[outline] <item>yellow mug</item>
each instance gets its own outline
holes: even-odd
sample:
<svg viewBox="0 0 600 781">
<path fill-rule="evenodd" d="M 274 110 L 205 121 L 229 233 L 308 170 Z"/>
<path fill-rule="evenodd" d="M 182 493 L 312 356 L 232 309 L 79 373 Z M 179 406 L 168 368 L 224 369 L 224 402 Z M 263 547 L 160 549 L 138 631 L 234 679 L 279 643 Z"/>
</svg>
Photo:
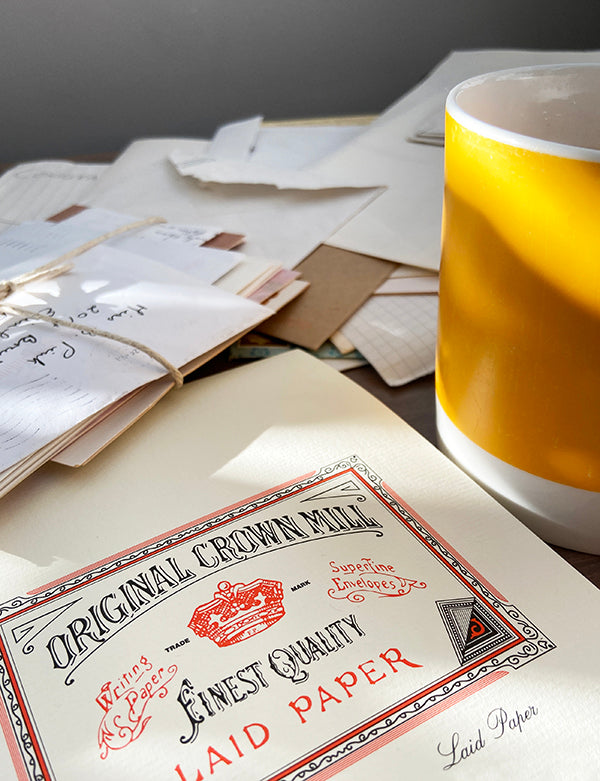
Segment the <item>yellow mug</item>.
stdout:
<svg viewBox="0 0 600 781">
<path fill-rule="evenodd" d="M 453 88 L 446 102 L 445 179 L 439 322 L 436 364 L 437 428 L 441 448 L 545 541 L 573 549 L 600 554 L 600 64 L 543 66 L 500 71 L 471 79 Z"/>
</svg>

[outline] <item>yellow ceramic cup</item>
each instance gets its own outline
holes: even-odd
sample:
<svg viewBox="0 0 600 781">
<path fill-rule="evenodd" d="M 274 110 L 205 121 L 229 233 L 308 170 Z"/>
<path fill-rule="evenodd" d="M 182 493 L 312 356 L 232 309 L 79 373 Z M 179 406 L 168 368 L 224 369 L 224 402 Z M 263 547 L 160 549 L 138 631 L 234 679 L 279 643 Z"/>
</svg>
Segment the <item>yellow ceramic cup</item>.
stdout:
<svg viewBox="0 0 600 781">
<path fill-rule="evenodd" d="M 463 82 L 451 92 L 446 103 L 445 182 L 436 381 L 438 434 L 443 450 L 545 540 L 567 547 L 600 554 L 600 64 L 527 67 L 489 74 Z"/>
</svg>

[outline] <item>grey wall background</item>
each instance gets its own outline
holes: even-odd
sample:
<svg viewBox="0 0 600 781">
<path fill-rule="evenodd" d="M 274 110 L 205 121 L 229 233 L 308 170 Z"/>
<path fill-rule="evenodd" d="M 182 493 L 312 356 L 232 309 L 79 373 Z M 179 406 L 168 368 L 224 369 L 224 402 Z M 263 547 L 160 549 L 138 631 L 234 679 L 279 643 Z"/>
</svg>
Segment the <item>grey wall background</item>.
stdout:
<svg viewBox="0 0 600 781">
<path fill-rule="evenodd" d="M 0 9 L 0 162 L 6 162 L 119 150 L 136 137 L 170 135 L 210 137 L 218 124 L 256 114 L 272 119 L 380 112 L 421 78 L 452 49 L 487 48 L 600 49 L 600 0 L 297 0 L 1 0 Z"/>
</svg>

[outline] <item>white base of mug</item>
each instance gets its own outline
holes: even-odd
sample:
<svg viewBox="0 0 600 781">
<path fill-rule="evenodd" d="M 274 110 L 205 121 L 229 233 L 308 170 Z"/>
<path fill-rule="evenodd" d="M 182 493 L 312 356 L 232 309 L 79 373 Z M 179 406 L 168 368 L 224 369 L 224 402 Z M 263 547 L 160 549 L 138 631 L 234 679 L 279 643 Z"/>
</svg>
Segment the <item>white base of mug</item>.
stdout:
<svg viewBox="0 0 600 781">
<path fill-rule="evenodd" d="M 443 452 L 537 535 L 547 542 L 562 547 L 594 554 L 600 554 L 600 493 L 572 487 L 545 479 L 519 469 L 495 457 L 474 443 L 453 424 L 436 398 L 436 422 L 439 447 Z"/>
</svg>

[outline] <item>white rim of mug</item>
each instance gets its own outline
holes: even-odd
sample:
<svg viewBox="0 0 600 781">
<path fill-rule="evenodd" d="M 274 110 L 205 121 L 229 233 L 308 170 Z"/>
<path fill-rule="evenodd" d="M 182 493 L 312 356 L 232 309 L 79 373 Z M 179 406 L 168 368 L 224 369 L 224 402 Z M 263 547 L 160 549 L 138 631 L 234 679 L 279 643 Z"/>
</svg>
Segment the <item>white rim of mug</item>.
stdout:
<svg viewBox="0 0 600 781">
<path fill-rule="evenodd" d="M 446 100 L 446 112 L 463 127 L 491 140 L 495 140 L 508 145 L 554 156 L 591 162 L 600 162 L 600 150 L 587 147 L 567 144 L 511 131 L 477 118 L 461 108 L 457 102 L 457 96 L 465 89 L 493 80 L 507 79 L 525 73 L 537 74 L 555 70 L 586 69 L 590 68 L 600 70 L 600 62 L 588 63 L 565 63 L 549 65 L 535 65 L 494 71 L 470 78 L 456 85 L 449 93 Z"/>
</svg>

